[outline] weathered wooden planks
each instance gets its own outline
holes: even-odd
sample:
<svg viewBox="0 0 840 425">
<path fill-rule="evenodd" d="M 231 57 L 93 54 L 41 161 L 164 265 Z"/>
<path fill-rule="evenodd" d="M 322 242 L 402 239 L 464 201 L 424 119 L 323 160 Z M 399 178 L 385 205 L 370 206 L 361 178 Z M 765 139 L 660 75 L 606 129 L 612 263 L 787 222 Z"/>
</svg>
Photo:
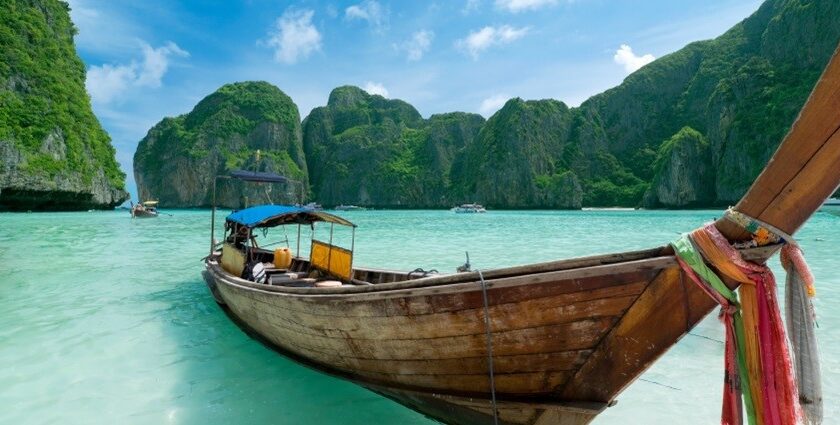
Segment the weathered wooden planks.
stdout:
<svg viewBox="0 0 840 425">
<path fill-rule="evenodd" d="M 714 303 L 691 282 L 684 279 L 679 268 L 664 269 L 600 344 L 561 392 L 561 398 L 571 400 L 610 401 L 648 367 L 714 307 Z"/>
<path fill-rule="evenodd" d="M 325 288 L 271 286 L 243 280 L 238 280 L 237 284 L 265 292 L 272 292 L 292 296 L 312 295 L 319 298 L 318 302 L 330 300 L 348 301 L 348 295 L 358 295 L 351 298 L 360 302 L 384 298 L 405 298 L 417 293 L 428 294 L 427 289 L 436 294 L 457 294 L 470 291 L 479 281 L 477 273 L 474 278 L 456 282 L 440 282 L 432 279 L 443 279 L 450 275 L 445 275 L 438 278 L 426 278 L 407 281 L 369 285 L 344 285 L 340 287 Z M 632 272 L 641 273 L 647 272 L 654 273 L 658 270 L 677 264 L 671 254 L 662 255 L 618 263 L 588 266 L 577 268 L 493 278 L 485 276 L 488 288 L 530 285 L 542 283 L 577 280 L 601 276 L 617 276 Z M 473 273 L 462 273 L 451 276 L 468 277 Z M 658 252 L 666 249 L 664 248 L 657 248 Z"/>
<path fill-rule="evenodd" d="M 436 419 L 455 425 L 493 424 L 492 406 L 489 400 L 461 397 L 443 394 L 432 394 L 408 390 L 365 385 L 370 389 L 395 400 Z M 606 408 L 606 404 L 600 403 L 557 402 L 535 401 L 524 402 L 520 401 L 498 400 L 497 409 L 500 424 L 543 425 L 584 425 L 589 423 L 595 416 Z"/>
<path fill-rule="evenodd" d="M 319 353 L 318 357 L 325 360 L 331 365 L 347 370 L 381 373 L 397 373 L 409 375 L 416 374 L 446 374 L 455 371 L 465 374 L 487 375 L 488 368 L 486 355 L 482 356 L 446 359 L 411 359 L 397 360 L 360 358 L 338 355 L 334 353 Z M 558 371 L 562 370 L 573 371 L 578 369 L 590 355 L 592 350 L 584 349 L 552 353 L 494 356 L 494 369 L 502 373 L 514 373 L 537 372 L 550 369 Z"/>
<path fill-rule="evenodd" d="M 345 297 L 296 296 L 255 290 L 221 274 L 217 278 L 219 292 L 235 315 L 274 344 L 332 370 L 353 376 L 359 381 L 458 393 L 489 394 L 483 302 L 479 284 L 469 285 L 470 291 L 453 294 L 433 287 L 404 291 L 405 297 L 380 297 L 370 300 L 370 294 L 357 294 Z M 503 278 L 488 281 L 489 315 L 493 332 L 494 358 L 498 395 L 546 396 L 558 390 L 590 354 L 593 347 L 643 291 L 660 266 L 674 262 L 654 259 L 655 268 L 643 261 L 641 271 L 621 265 L 622 274 L 606 274 L 596 265 L 594 271 L 549 272 L 532 284 L 519 284 L 519 279 Z M 570 279 L 557 281 L 550 279 L 558 276 Z M 355 301 L 356 296 L 367 300 Z"/>
<path fill-rule="evenodd" d="M 442 302 L 434 297 L 413 297 L 419 299 L 384 299 L 369 303 L 356 303 L 350 300 L 344 303 L 332 302 L 321 304 L 291 297 L 279 297 L 253 291 L 242 291 L 241 295 L 259 303 L 269 303 L 268 311 L 293 325 L 297 323 L 315 333 L 331 336 L 343 337 L 343 332 L 352 332 L 361 339 L 399 339 L 426 338 L 483 333 L 483 318 L 485 313 L 481 301 L 480 290 L 477 285 L 473 290 L 479 294 L 467 294 Z M 647 281 L 632 281 L 618 286 L 609 286 L 593 289 L 586 288 L 572 292 L 558 284 L 551 288 L 534 288 L 530 298 L 525 298 L 529 292 L 520 288 L 510 288 L 501 295 L 491 291 L 493 302 L 488 305 L 488 313 L 494 330 L 516 329 L 523 320 L 522 315 L 528 315 L 527 326 L 559 323 L 600 316 L 621 314 L 645 288 Z M 398 333 L 390 332 L 396 328 Z"/>
<path fill-rule="evenodd" d="M 835 191 L 840 180 L 840 130 L 836 130 L 833 134 L 790 181 L 783 188 L 758 217 L 763 221 L 767 222 L 789 233 L 793 233 L 816 211 L 820 208 L 825 199 Z M 840 86 L 840 77 L 837 84 Z"/>
<path fill-rule="evenodd" d="M 379 359 L 406 359 L 478 357 L 485 355 L 486 345 L 482 318 L 476 316 L 474 331 L 463 335 L 440 336 L 439 330 L 447 327 L 447 320 L 443 318 L 437 328 L 428 328 L 429 333 L 422 333 L 415 329 L 406 327 L 397 321 L 391 328 L 381 328 L 381 332 L 392 337 L 371 339 L 362 336 L 369 334 L 361 320 L 357 322 L 356 330 L 349 329 L 327 336 L 312 329 L 309 323 L 315 326 L 326 326 L 331 317 L 324 318 L 310 317 L 308 323 L 297 322 L 290 312 L 274 308 L 271 303 L 256 301 L 240 289 L 222 285 L 220 289 L 229 307 L 251 326 L 269 335 L 278 334 L 282 346 L 293 344 L 298 347 L 360 358 Z M 606 315 L 594 312 L 593 317 L 570 321 L 562 316 L 553 317 L 553 323 L 545 324 L 531 323 L 526 311 L 522 309 L 519 323 L 513 323 L 511 327 L 494 329 L 494 352 L 498 355 L 532 354 L 585 349 L 617 320 L 617 315 Z M 450 315 L 454 321 L 461 320 L 460 314 Z M 352 318 L 344 318 L 345 322 L 352 323 Z"/>
</svg>

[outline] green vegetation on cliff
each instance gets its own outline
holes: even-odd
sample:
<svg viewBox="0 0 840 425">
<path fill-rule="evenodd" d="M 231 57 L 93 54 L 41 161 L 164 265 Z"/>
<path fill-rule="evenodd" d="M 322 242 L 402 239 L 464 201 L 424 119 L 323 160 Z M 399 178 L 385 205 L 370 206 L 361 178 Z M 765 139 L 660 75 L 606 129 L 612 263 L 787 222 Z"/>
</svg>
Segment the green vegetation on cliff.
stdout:
<svg viewBox="0 0 840 425">
<path fill-rule="evenodd" d="M 280 193 L 275 193 L 271 200 L 290 202 L 298 199 L 306 189 L 307 169 L 302 149 L 300 119 L 297 107 L 288 96 L 275 86 L 265 82 L 244 82 L 225 85 L 198 103 L 190 113 L 173 118 L 166 118 L 152 128 L 139 145 L 134 157 L 135 175 L 140 196 L 144 199 L 158 199 L 165 205 L 172 207 L 210 206 L 213 179 L 232 170 L 241 169 L 276 172 L 300 182 L 300 186 L 292 184 Z M 221 206 L 239 207 L 246 197 L 254 201 L 264 201 L 263 188 L 243 186 L 237 182 L 221 181 L 218 197 Z M 258 163 L 254 157 L 257 150 L 262 152 Z"/>
<path fill-rule="evenodd" d="M 707 206 L 715 204 L 714 191 L 714 180 L 715 176 L 709 141 L 700 133 L 689 127 L 683 127 L 680 131 L 662 143 L 659 149 L 657 157 L 653 165 L 654 171 L 654 177 L 649 190 L 645 196 L 645 204 L 652 207 L 666 206 L 673 207 L 690 207 Z"/>
<path fill-rule="evenodd" d="M 477 140 L 466 149 L 453 171 L 458 183 L 457 189 L 462 199 L 474 199 L 491 206 L 522 208 L 546 207 L 551 208 L 581 208 L 581 188 L 572 166 L 578 154 L 572 147 L 565 144 L 570 129 L 572 116 L 564 103 L 554 100 L 526 101 L 516 98 L 507 102 L 502 109 L 490 118 L 479 134 Z"/>
<path fill-rule="evenodd" d="M 123 201 L 126 195 L 123 189 L 125 176 L 118 166 L 110 139 L 94 115 L 85 88 L 85 68 L 75 51 L 73 40 L 76 31 L 70 19 L 67 4 L 54 0 L 4 0 L 0 18 L 0 137 L 0 149 L 3 153 L 3 162 L 0 166 L 0 201 L 2 208 L 25 209 L 53 208 L 80 209 L 112 206 Z M 57 205 L 50 202 L 58 200 L 66 203 Z"/>
<path fill-rule="evenodd" d="M 327 106 L 314 109 L 304 122 L 304 147 L 311 172 L 310 177 L 314 199 L 329 206 L 345 203 L 391 207 L 435 207 L 448 206 L 452 201 L 449 172 L 455 156 L 473 140 L 484 122 L 483 118 L 475 114 L 455 113 L 436 115 L 425 121 L 411 105 L 399 100 L 390 100 L 377 95 L 371 95 L 356 87 L 345 86 L 334 89 L 330 96 Z"/>
<path fill-rule="evenodd" d="M 764 3 L 757 12 L 716 39 L 692 44 L 674 54 L 663 57 L 633 74 L 619 87 L 582 106 L 596 110 L 607 125 L 605 129 L 618 158 L 626 158 L 629 151 L 661 143 L 686 125 L 696 129 L 708 140 L 713 176 L 708 180 L 686 182 L 699 194 L 709 183 L 713 188 L 710 199 L 701 205 L 722 205 L 734 203 L 743 195 L 769 159 L 790 127 L 840 40 L 840 2 L 805 0 L 772 0 Z M 641 92 L 653 98 L 639 103 Z M 688 164 L 703 163 L 700 157 Z M 679 206 L 658 200 L 664 206 Z"/>
</svg>

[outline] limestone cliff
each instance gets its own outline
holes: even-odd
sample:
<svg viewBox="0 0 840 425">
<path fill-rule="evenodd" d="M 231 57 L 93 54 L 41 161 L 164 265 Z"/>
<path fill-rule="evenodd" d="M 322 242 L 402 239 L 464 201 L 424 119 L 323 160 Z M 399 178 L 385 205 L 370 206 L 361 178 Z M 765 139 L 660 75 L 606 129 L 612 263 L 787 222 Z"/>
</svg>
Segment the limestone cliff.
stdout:
<svg viewBox="0 0 840 425">
<path fill-rule="evenodd" d="M 254 203 L 299 201 L 307 189 L 307 169 L 301 144 L 302 136 L 298 109 L 291 99 L 275 86 L 265 82 L 243 82 L 225 85 L 198 103 L 190 113 L 172 118 L 166 118 L 152 128 L 140 142 L 134 157 L 134 171 L 140 198 L 159 200 L 164 207 L 202 207 L 211 205 L 213 181 L 216 177 L 237 169 L 273 172 L 289 177 L 298 183 L 264 185 L 250 184 L 228 179 L 217 180 L 217 205 L 235 208 Z M 255 154 L 258 149 L 262 153 L 258 161 Z"/>
<path fill-rule="evenodd" d="M 123 202 L 128 196 L 124 189 L 124 175 L 117 164 L 110 138 L 94 115 L 84 85 L 86 69 L 76 53 L 73 40 L 76 30 L 71 22 L 67 4 L 54 0 L 11 0 L 4 2 L 0 16 L 0 142 L 0 210 L 64 210 L 109 209 Z"/>
<path fill-rule="evenodd" d="M 650 188 L 645 196 L 645 204 L 650 207 L 659 207 L 664 206 L 680 208 L 685 208 L 714 205 L 715 199 L 714 181 L 715 177 L 709 143 L 703 135 L 689 127 L 685 127 L 661 145 L 658 162 L 654 166 L 656 171 Z"/>
<path fill-rule="evenodd" d="M 555 101 L 524 102 L 516 98 L 490 118 L 465 158 L 456 159 L 461 190 L 467 197 L 499 207 L 576 207 L 580 204 L 557 198 L 556 190 L 542 194 L 548 182 L 561 181 L 554 176 L 568 173 L 570 186 L 580 183 L 583 206 L 701 207 L 734 204 L 744 193 L 772 155 L 798 113 L 840 39 L 840 2 L 809 0 L 768 0 L 752 15 L 716 39 L 694 43 L 654 61 L 627 77 L 621 85 L 588 99 L 579 108 L 567 108 Z M 671 137 L 687 126 L 696 129 L 707 143 L 675 143 Z"/>
<path fill-rule="evenodd" d="M 627 78 L 621 86 L 594 97 L 582 105 L 581 109 L 598 118 L 610 150 L 623 166 L 636 176 L 648 181 L 644 174 L 653 174 L 657 155 L 636 156 L 641 151 L 662 153 L 658 146 L 686 125 L 696 129 L 708 140 L 712 174 L 710 186 L 714 188 L 707 201 L 697 201 L 704 206 L 734 204 L 746 191 L 763 168 L 790 127 L 840 40 L 840 2 L 811 0 L 768 0 L 752 15 L 716 39 L 693 43 L 644 67 Z M 646 198 L 646 205 L 678 207 L 677 198 L 657 199 L 660 187 L 652 190 Z M 704 163 L 705 158 L 691 157 L 686 164 Z"/>
<path fill-rule="evenodd" d="M 356 87 L 346 86 L 334 89 L 330 96 L 327 106 L 314 109 L 304 122 L 304 147 L 311 172 L 310 176 L 314 199 L 326 205 L 351 204 L 381 207 L 446 207 L 453 202 L 450 189 L 450 165 L 457 154 L 472 142 L 484 122 L 483 118 L 475 114 L 457 113 L 436 115 L 425 121 L 411 105 L 399 100 L 390 100 L 378 95 L 371 95 Z"/>
<path fill-rule="evenodd" d="M 469 146 L 457 161 L 452 173 L 460 184 L 457 188 L 463 199 L 475 200 L 491 207 L 514 208 L 581 208 L 582 190 L 575 172 L 570 169 L 571 159 L 567 144 L 572 116 L 567 105 L 555 100 L 527 101 L 516 98 L 507 102 L 503 108 L 491 117 L 479 134 L 477 141 Z"/>
</svg>

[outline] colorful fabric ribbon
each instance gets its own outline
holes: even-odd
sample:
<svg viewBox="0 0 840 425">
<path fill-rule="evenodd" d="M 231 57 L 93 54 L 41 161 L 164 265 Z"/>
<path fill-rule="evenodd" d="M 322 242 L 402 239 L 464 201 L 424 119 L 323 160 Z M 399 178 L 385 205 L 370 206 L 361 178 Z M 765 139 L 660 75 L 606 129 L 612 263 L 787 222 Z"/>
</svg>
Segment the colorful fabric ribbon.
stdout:
<svg viewBox="0 0 840 425">
<path fill-rule="evenodd" d="M 729 425 L 740 425 L 742 421 L 740 402 L 742 394 L 748 422 L 752 425 L 793 425 L 804 419 L 790 354 L 776 296 L 776 286 L 774 277 L 769 267 L 744 260 L 723 235 L 712 224 L 672 242 L 680 265 L 688 277 L 722 306 L 722 317 L 726 327 L 726 369 L 722 423 Z M 821 394 L 818 390 L 819 368 L 812 366 L 816 358 L 814 333 L 791 332 L 803 345 L 814 349 L 807 358 L 797 354 L 797 376 L 801 375 L 811 382 L 806 399 L 810 400 L 812 413 L 808 410 L 808 419 L 821 417 Z M 762 244 L 768 240 L 786 240 L 778 235 L 766 236 L 767 228 L 759 225 L 757 220 L 749 219 L 748 230 L 762 240 L 756 242 Z M 797 245 L 789 245 L 788 254 L 792 267 L 800 267 L 805 264 Z M 788 287 L 813 288 L 812 279 L 805 265 L 803 271 L 792 275 L 804 277 L 805 285 L 788 284 Z M 741 304 L 735 293 L 726 286 L 718 274 L 740 284 Z M 740 222 L 746 216 L 736 215 Z M 717 272 L 707 266 L 707 261 Z M 810 367 L 800 368 L 800 363 Z"/>
<path fill-rule="evenodd" d="M 811 299 L 815 294 L 814 279 L 799 248 L 793 245 L 786 245 L 781 251 L 781 262 L 787 273 L 785 297 L 786 301 L 786 317 L 787 327 L 794 355 L 794 363 L 799 394 L 799 400 L 805 415 L 805 423 L 810 424 L 821 424 L 823 415 L 820 365 L 815 333 L 816 317 Z"/>
<path fill-rule="evenodd" d="M 678 263 L 687 276 L 698 285 L 701 289 L 721 306 L 720 318 L 725 326 L 726 339 L 725 352 L 725 369 L 722 414 L 722 425 L 739 425 L 743 423 L 741 398 L 742 392 L 750 425 L 756 424 L 755 417 L 755 410 L 752 402 L 750 387 L 742 385 L 747 381 L 748 376 L 743 348 L 744 344 L 744 332 L 736 293 L 730 290 L 705 264 L 699 253 L 694 247 L 688 235 L 684 235 L 671 244 L 677 255 Z"/>
</svg>

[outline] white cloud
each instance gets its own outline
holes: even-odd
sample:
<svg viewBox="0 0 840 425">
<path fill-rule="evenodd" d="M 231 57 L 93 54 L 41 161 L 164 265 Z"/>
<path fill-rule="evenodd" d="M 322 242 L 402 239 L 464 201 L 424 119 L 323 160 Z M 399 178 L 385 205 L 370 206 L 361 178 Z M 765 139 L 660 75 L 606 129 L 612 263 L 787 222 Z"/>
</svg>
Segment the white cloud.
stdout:
<svg viewBox="0 0 840 425">
<path fill-rule="evenodd" d="M 480 114 L 487 118 L 488 118 L 502 107 L 509 100 L 509 96 L 502 94 L 498 94 L 485 99 L 481 103 L 479 110 Z"/>
<path fill-rule="evenodd" d="M 170 41 L 165 45 L 156 49 L 144 43 L 142 47 L 144 58 L 140 73 L 138 74 L 137 85 L 151 87 L 155 88 L 160 87 L 162 78 L 168 69 L 170 56 L 188 57 L 189 53 L 179 47 L 174 43 Z"/>
<path fill-rule="evenodd" d="M 141 62 L 133 61 L 129 64 L 119 65 L 106 64 L 90 67 L 87 72 L 86 86 L 93 102 L 103 104 L 111 102 L 114 98 L 121 94 L 130 87 L 144 87 L 157 88 L 161 86 L 163 77 L 169 68 L 171 56 L 188 57 L 189 53 L 179 47 L 171 41 L 156 49 L 145 43 L 141 44 L 143 58 Z"/>
<path fill-rule="evenodd" d="M 345 18 L 349 20 L 362 20 L 367 21 L 370 26 L 377 31 L 380 31 L 388 27 L 388 10 L 384 8 L 375 0 L 366 0 L 358 4 L 349 6 L 345 10 Z"/>
<path fill-rule="evenodd" d="M 462 13 L 466 15 L 476 11 L 478 10 L 481 2 L 481 0 L 467 0 L 462 11 Z"/>
<path fill-rule="evenodd" d="M 642 56 L 637 56 L 629 45 L 622 44 L 613 57 L 615 63 L 622 65 L 628 74 L 633 72 L 645 65 L 655 60 L 655 57 L 651 54 L 646 54 Z"/>
<path fill-rule="evenodd" d="M 426 29 L 413 33 L 411 38 L 398 46 L 394 45 L 396 49 L 405 51 L 407 54 L 407 59 L 410 61 L 416 61 L 422 59 L 423 55 L 429 50 L 434 37 L 434 32 Z"/>
<path fill-rule="evenodd" d="M 277 19 L 274 30 L 269 33 L 269 38 L 266 44 L 275 49 L 274 54 L 275 61 L 294 65 L 298 60 L 307 58 L 311 53 L 321 49 L 322 36 L 312 23 L 313 10 L 306 10 L 288 9 Z"/>
<path fill-rule="evenodd" d="M 467 37 L 456 41 L 456 46 L 466 51 L 476 60 L 480 53 L 492 46 L 506 44 L 510 43 L 526 35 L 529 30 L 528 27 L 517 28 L 507 25 L 497 27 L 487 26 L 477 31 L 471 32 Z"/>
<path fill-rule="evenodd" d="M 552 6 L 556 4 L 558 0 L 496 0 L 495 5 L 497 8 L 506 10 L 513 13 L 517 13 L 530 10 L 536 10 L 548 6 Z"/>
<path fill-rule="evenodd" d="M 369 81 L 363 86 L 363 90 L 372 95 L 379 95 L 383 97 L 388 98 L 389 94 L 388 90 L 384 86 L 383 84 Z"/>
<path fill-rule="evenodd" d="M 125 91 L 132 82 L 136 81 L 136 64 L 127 65 L 115 66 L 107 64 L 99 66 L 93 66 L 87 71 L 86 88 L 94 103 L 108 103 L 117 95 Z"/>
</svg>

